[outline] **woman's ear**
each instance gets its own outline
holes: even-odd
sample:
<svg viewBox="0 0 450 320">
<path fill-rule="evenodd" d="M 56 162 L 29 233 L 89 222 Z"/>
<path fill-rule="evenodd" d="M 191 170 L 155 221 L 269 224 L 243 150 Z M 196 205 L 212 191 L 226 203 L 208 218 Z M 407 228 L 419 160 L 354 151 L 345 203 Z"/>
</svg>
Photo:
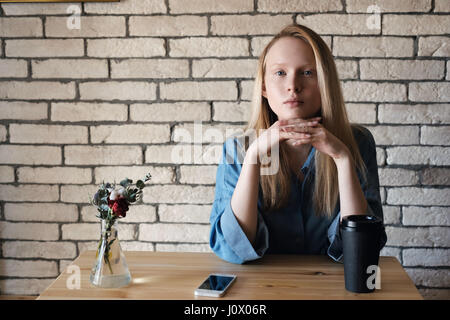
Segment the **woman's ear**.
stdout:
<svg viewBox="0 0 450 320">
<path fill-rule="evenodd" d="M 262 96 L 266 98 L 267 100 L 267 95 L 266 88 L 264 82 L 262 84 Z"/>
</svg>

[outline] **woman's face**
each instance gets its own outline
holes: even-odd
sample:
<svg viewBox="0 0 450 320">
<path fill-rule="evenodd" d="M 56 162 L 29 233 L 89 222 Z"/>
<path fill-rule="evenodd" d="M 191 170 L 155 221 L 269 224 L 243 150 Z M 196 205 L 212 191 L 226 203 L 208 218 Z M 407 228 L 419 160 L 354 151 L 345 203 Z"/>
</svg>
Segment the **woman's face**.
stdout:
<svg viewBox="0 0 450 320">
<path fill-rule="evenodd" d="M 317 78 L 315 58 L 312 50 L 309 44 L 300 39 L 292 37 L 283 37 L 276 41 L 269 50 L 266 57 L 266 68 L 264 78 L 262 95 L 266 98 L 273 112 L 277 115 L 280 120 L 299 118 L 305 119 L 315 116 L 319 111 L 321 107 L 321 101 Z"/>
</svg>

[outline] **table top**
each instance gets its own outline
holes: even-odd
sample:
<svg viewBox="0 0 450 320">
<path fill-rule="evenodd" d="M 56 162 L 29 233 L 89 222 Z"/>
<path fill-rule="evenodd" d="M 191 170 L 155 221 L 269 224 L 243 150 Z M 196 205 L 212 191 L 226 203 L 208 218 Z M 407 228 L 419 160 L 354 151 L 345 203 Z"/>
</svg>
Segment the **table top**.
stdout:
<svg viewBox="0 0 450 320">
<path fill-rule="evenodd" d="M 255 300 L 336 299 L 374 299 L 379 300 L 402 299 L 423 299 L 407 274 L 395 257 L 380 257 L 381 288 L 372 293 L 360 294 L 347 291 L 344 284 L 344 266 L 326 256 L 312 255 L 268 255 L 258 260 L 241 265 L 225 262 L 212 253 L 124 251 L 125 256 L 133 279 L 127 286 L 115 289 L 106 289 L 93 286 L 89 279 L 90 272 L 95 260 L 95 251 L 84 251 L 37 299 L 133 299 L 178 300 L 208 300 L 212 299 Z M 236 274 L 237 278 L 224 296 L 220 298 L 195 296 L 194 291 L 207 277 L 211 273 Z M 72 283 L 74 275 L 74 265 L 80 267 L 80 289 L 69 289 L 67 283 Z"/>
</svg>

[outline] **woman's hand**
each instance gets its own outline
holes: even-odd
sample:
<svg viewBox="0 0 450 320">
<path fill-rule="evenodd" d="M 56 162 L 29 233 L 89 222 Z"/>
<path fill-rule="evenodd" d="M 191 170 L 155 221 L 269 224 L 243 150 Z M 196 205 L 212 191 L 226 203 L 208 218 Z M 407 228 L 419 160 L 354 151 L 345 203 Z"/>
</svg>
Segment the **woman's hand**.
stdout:
<svg viewBox="0 0 450 320">
<path fill-rule="evenodd" d="M 349 157 L 350 155 L 349 151 L 346 145 L 326 129 L 319 123 L 309 126 L 304 125 L 304 120 L 300 119 L 294 119 L 290 120 L 285 120 L 279 129 L 286 132 L 289 136 L 289 139 L 294 141 L 292 145 L 310 144 L 316 148 L 319 151 L 330 156 L 336 161 L 338 161 Z"/>
<path fill-rule="evenodd" d="M 285 130 L 281 130 L 289 122 L 286 120 L 278 120 L 270 127 L 266 130 L 252 143 L 247 151 L 247 154 L 250 154 L 252 162 L 254 164 L 258 163 L 259 164 L 262 157 L 269 154 L 272 149 L 281 142 L 292 138 L 292 134 Z M 302 125 L 302 127 L 307 128 L 311 128 L 319 124 L 320 117 L 315 118 L 307 119 L 306 120 L 300 119 L 296 119 L 297 123 Z M 301 138 L 306 137 L 302 133 L 294 134 Z"/>
</svg>

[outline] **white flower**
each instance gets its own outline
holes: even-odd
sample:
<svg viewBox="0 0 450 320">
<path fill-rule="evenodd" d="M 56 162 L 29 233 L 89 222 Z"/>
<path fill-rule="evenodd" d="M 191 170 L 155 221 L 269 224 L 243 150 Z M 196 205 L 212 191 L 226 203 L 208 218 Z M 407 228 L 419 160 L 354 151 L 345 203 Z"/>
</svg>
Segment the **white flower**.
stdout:
<svg viewBox="0 0 450 320">
<path fill-rule="evenodd" d="M 111 190 L 110 196 L 110 200 L 112 200 L 113 201 L 118 199 L 119 197 L 120 196 L 118 191 L 117 190 L 113 190 L 112 192 Z"/>
</svg>

